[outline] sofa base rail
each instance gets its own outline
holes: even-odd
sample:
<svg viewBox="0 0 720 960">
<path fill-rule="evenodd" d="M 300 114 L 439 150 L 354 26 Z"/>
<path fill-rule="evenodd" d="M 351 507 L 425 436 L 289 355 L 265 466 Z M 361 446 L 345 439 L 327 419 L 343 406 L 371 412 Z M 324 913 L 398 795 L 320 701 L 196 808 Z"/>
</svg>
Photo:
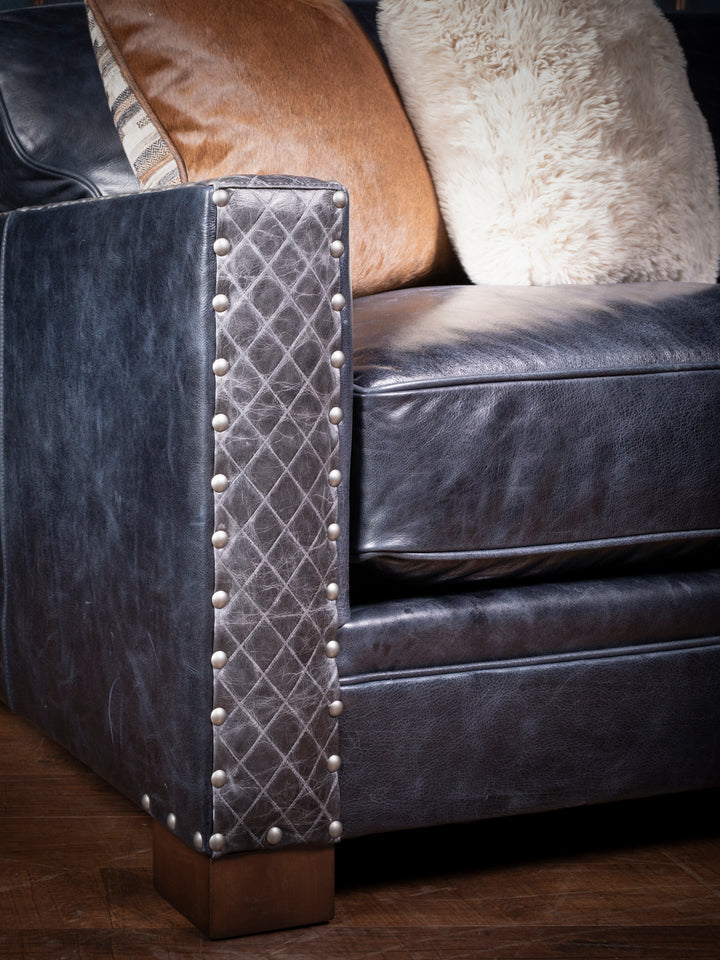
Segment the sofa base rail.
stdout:
<svg viewBox="0 0 720 960">
<path fill-rule="evenodd" d="M 211 939 L 220 939 L 326 922 L 333 918 L 334 911 L 334 847 L 309 846 L 235 854 L 213 859 L 191 849 L 159 823 L 153 820 L 153 877 L 157 891 Z"/>
<path fill-rule="evenodd" d="M 714 787 L 720 783 L 720 701 L 718 697 L 720 642 L 717 636 L 656 645 L 479 664 L 461 668 L 341 678 L 343 709 L 340 741 L 342 814 L 344 838 L 628 799 Z"/>
</svg>

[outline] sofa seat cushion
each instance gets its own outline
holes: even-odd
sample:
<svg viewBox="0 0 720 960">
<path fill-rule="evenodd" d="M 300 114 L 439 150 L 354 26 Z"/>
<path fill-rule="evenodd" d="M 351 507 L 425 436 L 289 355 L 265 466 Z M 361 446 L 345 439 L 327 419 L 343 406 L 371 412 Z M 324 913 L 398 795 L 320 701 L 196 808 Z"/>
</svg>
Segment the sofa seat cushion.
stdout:
<svg viewBox="0 0 720 960">
<path fill-rule="evenodd" d="M 355 377 L 351 551 L 355 561 L 376 572 L 425 581 L 471 581 L 507 577 L 574 576 L 577 572 L 649 569 L 711 556 L 720 541 L 720 289 L 715 285 L 658 283 L 618 285 L 514 288 L 474 286 L 422 288 L 361 298 L 354 303 Z"/>
</svg>

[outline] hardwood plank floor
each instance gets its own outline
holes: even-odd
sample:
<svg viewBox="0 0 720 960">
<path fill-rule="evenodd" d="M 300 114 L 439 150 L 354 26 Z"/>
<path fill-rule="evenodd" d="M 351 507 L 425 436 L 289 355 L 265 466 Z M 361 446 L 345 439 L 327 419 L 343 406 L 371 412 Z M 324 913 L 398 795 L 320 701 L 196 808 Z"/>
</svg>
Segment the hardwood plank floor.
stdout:
<svg viewBox="0 0 720 960">
<path fill-rule="evenodd" d="M 501 960 L 612 960 L 720 960 L 720 791 L 648 800 L 342 842 L 338 850 L 336 918 L 328 925 L 211 944 L 156 894 L 152 888 L 150 822 L 145 815 L 35 729 L 0 705 L 0 958 L 6 960 L 148 960 L 252 958 L 256 960 Z"/>
</svg>

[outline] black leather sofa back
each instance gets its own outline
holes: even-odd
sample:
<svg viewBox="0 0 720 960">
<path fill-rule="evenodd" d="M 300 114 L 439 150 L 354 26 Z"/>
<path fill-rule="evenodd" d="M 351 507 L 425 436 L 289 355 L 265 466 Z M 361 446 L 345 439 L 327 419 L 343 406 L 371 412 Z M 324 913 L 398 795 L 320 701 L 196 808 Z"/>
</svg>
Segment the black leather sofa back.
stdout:
<svg viewBox="0 0 720 960">
<path fill-rule="evenodd" d="M 718 54 L 720 47 L 720 13 L 704 13 L 700 14 L 677 13 L 668 15 L 668 19 L 672 22 L 686 56 L 688 77 L 691 88 L 708 124 L 714 142 L 716 157 L 720 157 L 720 58 Z"/>
<path fill-rule="evenodd" d="M 84 5 L 80 3 L 35 7 L 0 13 L 0 211 L 47 203 L 137 191 L 137 182 L 113 125 L 89 36 Z"/>
</svg>

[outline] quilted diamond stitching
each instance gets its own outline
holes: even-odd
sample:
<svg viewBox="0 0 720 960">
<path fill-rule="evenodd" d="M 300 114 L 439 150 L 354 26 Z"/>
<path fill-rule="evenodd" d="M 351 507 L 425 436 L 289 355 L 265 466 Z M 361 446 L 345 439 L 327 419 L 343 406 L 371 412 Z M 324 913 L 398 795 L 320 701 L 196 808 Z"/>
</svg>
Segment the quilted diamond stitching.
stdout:
<svg viewBox="0 0 720 960">
<path fill-rule="evenodd" d="M 338 460 L 338 435 L 326 416 L 340 395 L 339 373 L 330 366 L 330 354 L 340 346 L 339 320 L 329 301 L 341 284 L 338 260 L 329 254 L 330 242 L 341 235 L 343 213 L 331 201 L 337 186 L 301 180 L 245 178 L 227 182 L 231 202 L 218 209 L 218 235 L 230 240 L 231 253 L 218 258 L 217 292 L 227 295 L 231 308 L 217 316 L 218 355 L 230 361 L 230 373 L 217 379 L 216 410 L 227 415 L 231 427 L 217 435 L 215 471 L 230 478 L 228 490 L 216 495 L 216 529 L 228 531 L 228 545 L 216 551 L 216 588 L 229 594 L 229 603 L 215 614 L 215 649 L 227 653 L 227 665 L 214 673 L 214 704 L 227 710 L 227 721 L 214 729 L 214 768 L 226 771 L 228 783 L 214 790 L 214 832 L 225 836 L 224 853 L 265 847 L 268 828 L 281 827 L 284 844 L 330 843 L 329 824 L 339 816 L 338 774 L 327 771 L 327 757 L 337 752 L 337 723 L 327 711 L 340 692 L 335 664 L 324 652 L 337 627 L 336 605 L 325 596 L 326 584 L 338 581 L 337 547 L 327 536 L 327 525 L 337 519 L 337 492 L 326 480 Z"/>
</svg>

